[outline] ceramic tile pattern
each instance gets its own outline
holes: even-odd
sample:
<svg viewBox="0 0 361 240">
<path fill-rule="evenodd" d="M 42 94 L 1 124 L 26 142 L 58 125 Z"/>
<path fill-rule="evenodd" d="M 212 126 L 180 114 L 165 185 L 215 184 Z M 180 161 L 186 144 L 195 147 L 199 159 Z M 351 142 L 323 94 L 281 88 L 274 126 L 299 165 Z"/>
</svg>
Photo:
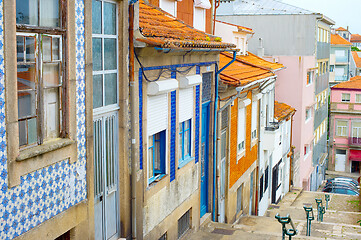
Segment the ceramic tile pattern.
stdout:
<svg viewBox="0 0 361 240">
<path fill-rule="evenodd" d="M 1 189 L 0 200 L 0 239 L 12 239 L 37 226 L 43 222 L 85 199 L 87 195 L 86 190 L 86 164 L 85 131 L 85 83 L 84 60 L 84 5 L 83 0 L 76 0 L 75 6 L 76 12 L 76 65 L 77 89 L 76 93 L 77 103 L 77 131 L 78 153 L 78 160 L 71 165 L 67 159 L 55 164 L 21 177 L 21 182 L 19 186 L 9 189 L 7 185 L 7 168 L 5 114 L 4 77 L 4 49 L 3 42 L 4 38 L 3 23 L 3 0 L 0 0 L 0 139 L 0 171 L 1 175 L 0 180 Z"/>
<path fill-rule="evenodd" d="M 276 101 L 275 100 L 274 107 L 274 118 L 279 121 L 281 121 L 287 118 L 297 111 L 292 107 L 284 103 L 283 103 Z"/>
<path fill-rule="evenodd" d="M 350 89 L 361 90 L 361 76 L 356 76 L 349 79 L 351 80 L 343 82 L 342 82 L 332 87 L 331 89 Z"/>
<path fill-rule="evenodd" d="M 352 45 L 352 43 L 351 43 L 342 37 L 337 34 L 331 34 L 331 45 Z"/>
</svg>

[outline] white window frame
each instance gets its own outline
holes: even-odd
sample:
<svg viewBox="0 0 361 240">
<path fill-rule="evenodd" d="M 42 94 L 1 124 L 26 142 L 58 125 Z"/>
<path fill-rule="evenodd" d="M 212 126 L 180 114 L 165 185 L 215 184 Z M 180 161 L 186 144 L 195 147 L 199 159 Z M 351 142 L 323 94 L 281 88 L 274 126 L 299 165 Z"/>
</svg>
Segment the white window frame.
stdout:
<svg viewBox="0 0 361 240">
<path fill-rule="evenodd" d="M 258 100 L 252 102 L 252 112 L 251 129 L 251 139 L 252 141 L 257 139 L 258 138 L 257 133 L 258 116 Z"/>
<path fill-rule="evenodd" d="M 306 108 L 305 121 L 306 122 L 308 122 L 312 117 L 312 108 L 310 107 L 308 108 Z"/>
<path fill-rule="evenodd" d="M 336 119 L 336 124 L 335 135 L 341 137 L 347 137 L 348 133 L 348 122 L 349 121 L 345 120 L 338 119 L 337 121 Z M 342 122 L 345 122 L 346 124 L 346 126 L 341 126 L 338 124 Z M 337 134 L 339 133 L 339 129 L 341 134 Z"/>
<path fill-rule="evenodd" d="M 349 93 L 342 93 L 341 96 L 341 102 L 350 102 L 351 94 Z"/>
<path fill-rule="evenodd" d="M 237 160 L 242 156 L 246 149 L 246 107 L 240 107 L 240 103 L 238 106 L 237 128 Z"/>
<path fill-rule="evenodd" d="M 361 94 L 355 94 L 355 103 L 361 103 Z"/>
</svg>

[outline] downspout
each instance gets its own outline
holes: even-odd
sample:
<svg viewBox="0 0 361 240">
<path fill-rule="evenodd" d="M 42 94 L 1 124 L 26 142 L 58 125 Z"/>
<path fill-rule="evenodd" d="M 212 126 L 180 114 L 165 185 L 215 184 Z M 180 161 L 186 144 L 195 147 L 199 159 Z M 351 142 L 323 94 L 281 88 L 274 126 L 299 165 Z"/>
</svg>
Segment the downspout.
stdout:
<svg viewBox="0 0 361 240">
<path fill-rule="evenodd" d="M 218 71 L 218 67 L 216 64 L 215 71 L 216 71 L 215 78 L 215 91 L 214 112 L 214 126 L 213 133 L 214 131 L 213 140 L 213 192 L 212 213 L 212 220 L 216 222 L 216 215 L 217 215 L 215 211 L 216 209 L 216 189 L 217 159 L 217 149 L 216 145 L 217 137 L 217 118 L 218 94 L 218 90 L 219 74 L 236 60 L 236 55 L 237 51 L 235 49 L 233 52 L 233 59 L 222 68 Z"/>
<path fill-rule="evenodd" d="M 131 2 L 129 6 L 129 74 L 130 82 L 129 86 L 130 90 L 130 101 L 129 101 L 131 112 L 131 172 L 131 211 L 132 225 L 131 223 L 132 229 L 132 239 L 137 239 L 136 216 L 136 157 L 136 153 L 137 149 L 136 144 L 136 114 L 137 110 L 136 101 L 137 103 L 136 85 L 134 79 L 134 3 L 136 2 Z"/>
</svg>

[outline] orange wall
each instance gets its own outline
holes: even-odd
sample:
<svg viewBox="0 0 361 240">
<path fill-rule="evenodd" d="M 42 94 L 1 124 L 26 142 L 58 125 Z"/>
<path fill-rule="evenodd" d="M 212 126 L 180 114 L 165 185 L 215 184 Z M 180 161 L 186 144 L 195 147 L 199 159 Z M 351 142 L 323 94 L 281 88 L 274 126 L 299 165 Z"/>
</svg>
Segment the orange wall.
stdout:
<svg viewBox="0 0 361 240">
<path fill-rule="evenodd" d="M 181 20 L 187 24 L 191 26 L 193 26 L 193 0 L 183 0 L 177 2 L 177 18 Z"/>
<path fill-rule="evenodd" d="M 249 104 L 246 108 L 246 149 L 245 156 L 240 159 L 237 165 L 237 133 L 238 105 L 238 101 L 236 100 L 234 105 L 231 109 L 231 121 L 230 144 L 230 174 L 229 187 L 231 188 L 234 184 L 258 158 L 258 144 L 254 145 L 250 150 L 251 142 L 251 126 L 252 108 L 252 104 Z M 249 92 L 247 97 L 252 101 L 252 94 L 253 93 Z"/>
<path fill-rule="evenodd" d="M 212 21 L 213 23 L 212 14 L 212 9 L 214 8 L 209 8 L 211 9 L 207 9 L 206 12 L 206 23 L 205 32 L 211 34 L 212 34 Z M 210 0 L 211 5 L 212 4 L 212 0 Z"/>
<path fill-rule="evenodd" d="M 159 0 L 149 0 L 149 3 L 155 6 L 159 7 Z"/>
</svg>

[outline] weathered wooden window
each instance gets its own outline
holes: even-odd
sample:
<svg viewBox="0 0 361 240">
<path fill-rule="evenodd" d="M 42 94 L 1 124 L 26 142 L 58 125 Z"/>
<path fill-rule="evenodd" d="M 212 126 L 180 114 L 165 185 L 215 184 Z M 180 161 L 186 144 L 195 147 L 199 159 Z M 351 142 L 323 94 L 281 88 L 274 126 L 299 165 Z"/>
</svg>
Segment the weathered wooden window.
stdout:
<svg viewBox="0 0 361 240">
<path fill-rule="evenodd" d="M 16 36 L 17 56 L 17 87 L 18 109 L 19 141 L 20 147 L 40 144 L 49 139 L 65 136 L 64 109 L 64 101 L 66 98 L 64 88 L 64 79 L 63 79 L 65 68 L 63 55 L 65 52 L 63 44 L 66 34 L 66 30 L 61 26 L 65 26 L 65 4 L 64 0 L 16 0 L 16 14 L 17 32 Z"/>
</svg>

